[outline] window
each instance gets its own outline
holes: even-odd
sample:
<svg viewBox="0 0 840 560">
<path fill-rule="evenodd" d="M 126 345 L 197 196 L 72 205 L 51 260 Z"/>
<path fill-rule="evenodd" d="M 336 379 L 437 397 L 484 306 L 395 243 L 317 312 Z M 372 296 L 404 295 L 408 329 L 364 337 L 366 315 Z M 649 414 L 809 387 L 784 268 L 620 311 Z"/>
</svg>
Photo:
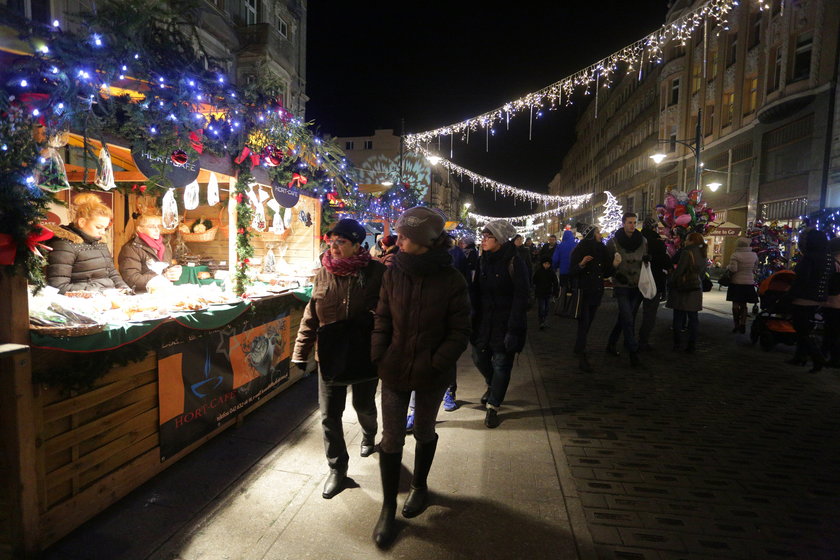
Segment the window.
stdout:
<svg viewBox="0 0 840 560">
<path fill-rule="evenodd" d="M 732 32 L 727 37 L 726 66 L 728 67 L 735 64 L 737 56 L 737 40 L 738 36 L 737 32 Z"/>
<path fill-rule="evenodd" d="M 758 45 L 760 41 L 761 30 L 762 12 L 755 12 L 750 15 L 750 31 L 749 46 L 750 48 L 754 47 Z"/>
<path fill-rule="evenodd" d="M 364 149 L 367 150 L 372 150 L 373 148 L 373 141 L 371 140 L 365 140 L 364 143 Z"/>
<path fill-rule="evenodd" d="M 698 58 L 692 66 L 691 84 L 691 88 L 692 94 L 696 94 L 700 89 L 701 81 L 701 62 Z"/>
<path fill-rule="evenodd" d="M 743 111 L 745 115 L 753 113 L 757 107 L 757 99 L 758 79 L 756 75 L 754 75 L 745 77 L 744 84 L 744 98 Z"/>
<path fill-rule="evenodd" d="M 718 57 L 718 53 L 716 49 L 709 51 L 707 61 L 707 80 L 710 81 L 714 80 L 717 76 Z"/>
<path fill-rule="evenodd" d="M 726 127 L 732 124 L 734 113 L 734 92 L 724 92 L 722 99 L 721 124 L 722 127 Z"/>
<path fill-rule="evenodd" d="M 775 46 L 770 51 L 769 65 L 770 71 L 768 78 L 768 84 L 767 91 L 772 92 L 779 89 L 781 80 L 782 62 L 782 51 L 780 46 Z"/>
<path fill-rule="evenodd" d="M 807 79 L 810 74 L 811 59 L 813 40 L 813 33 L 809 31 L 798 36 L 796 42 L 796 48 L 793 60 L 793 67 L 791 75 L 791 81 L 797 81 Z"/>
<path fill-rule="evenodd" d="M 669 105 L 675 105 L 679 103 L 679 99 L 680 79 L 676 78 L 671 82 L 671 86 L 670 95 Z"/>
<path fill-rule="evenodd" d="M 51 24 L 50 0 L 8 0 L 7 7 L 10 11 L 18 15 L 26 18 L 38 23 L 47 24 Z"/>
<path fill-rule="evenodd" d="M 714 122 L 714 105 L 707 105 L 705 109 L 704 122 L 704 135 L 709 137 L 712 133 Z"/>
<path fill-rule="evenodd" d="M 244 0 L 242 6 L 243 14 L 246 25 L 254 25 L 258 22 L 257 17 L 257 4 L 258 0 Z"/>
<path fill-rule="evenodd" d="M 286 22 L 279 14 L 276 18 L 276 28 L 280 35 L 287 39 L 288 36 L 288 26 Z"/>
<path fill-rule="evenodd" d="M 345 144 L 345 150 L 354 150 L 354 142 L 352 141 L 346 141 Z"/>
</svg>

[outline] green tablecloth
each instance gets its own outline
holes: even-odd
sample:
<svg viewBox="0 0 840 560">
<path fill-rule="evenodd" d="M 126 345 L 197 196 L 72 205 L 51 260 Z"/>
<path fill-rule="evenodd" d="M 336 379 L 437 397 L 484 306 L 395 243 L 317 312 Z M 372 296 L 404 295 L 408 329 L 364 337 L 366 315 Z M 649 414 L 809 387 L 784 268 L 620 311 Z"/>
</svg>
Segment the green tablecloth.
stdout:
<svg viewBox="0 0 840 560">
<path fill-rule="evenodd" d="M 54 337 L 30 331 L 31 347 L 36 348 L 58 350 L 70 352 L 95 352 L 115 349 L 136 341 L 148 335 L 165 323 L 174 322 L 190 329 L 199 330 L 214 330 L 222 327 L 233 321 L 255 303 L 246 300 L 231 305 L 212 305 L 205 310 L 177 313 L 167 318 L 144 322 L 109 325 L 100 333 L 75 337 Z M 275 297 L 290 295 L 303 302 L 308 302 L 311 298 L 312 286 L 290 291 Z"/>
<path fill-rule="evenodd" d="M 176 285 L 188 284 L 205 285 L 215 284 L 224 287 L 224 281 L 212 278 L 202 279 L 198 279 L 198 273 L 201 272 L 210 271 L 208 266 L 185 266 L 182 267 L 182 273 L 180 278 L 173 283 Z"/>
</svg>

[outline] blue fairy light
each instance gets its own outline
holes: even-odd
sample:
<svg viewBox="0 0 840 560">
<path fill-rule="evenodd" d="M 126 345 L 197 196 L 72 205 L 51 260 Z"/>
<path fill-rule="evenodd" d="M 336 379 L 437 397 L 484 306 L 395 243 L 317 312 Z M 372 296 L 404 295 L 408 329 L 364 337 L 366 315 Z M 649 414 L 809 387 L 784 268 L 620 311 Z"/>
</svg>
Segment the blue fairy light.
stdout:
<svg viewBox="0 0 840 560">
<path fill-rule="evenodd" d="M 150 129 L 150 133 L 152 134 L 156 134 L 157 133 L 157 129 L 155 127 L 151 127 Z"/>
<path fill-rule="evenodd" d="M 26 87 L 29 85 L 27 80 L 26 79 L 22 79 L 20 82 L 20 86 L 25 88 Z"/>
<path fill-rule="evenodd" d="M 98 34 L 94 34 L 93 37 L 93 41 L 94 45 L 98 47 L 103 45 L 103 43 L 100 35 Z"/>
<path fill-rule="evenodd" d="M 32 114 L 34 116 L 38 116 L 40 115 L 40 111 L 36 108 L 37 109 L 33 109 Z"/>
<path fill-rule="evenodd" d="M 52 25 L 53 27 L 57 28 L 61 25 L 60 24 L 59 20 L 55 19 L 57 20 L 53 20 Z"/>
<path fill-rule="evenodd" d="M 51 66 L 51 71 L 53 74 L 57 74 L 59 71 L 59 69 L 57 67 L 53 66 L 52 68 Z"/>
</svg>

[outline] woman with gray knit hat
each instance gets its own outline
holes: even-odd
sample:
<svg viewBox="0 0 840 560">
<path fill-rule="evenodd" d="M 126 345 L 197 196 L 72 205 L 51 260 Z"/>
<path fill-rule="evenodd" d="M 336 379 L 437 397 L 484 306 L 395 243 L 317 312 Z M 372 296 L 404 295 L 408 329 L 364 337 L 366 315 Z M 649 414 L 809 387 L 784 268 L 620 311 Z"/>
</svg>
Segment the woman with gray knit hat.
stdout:
<svg viewBox="0 0 840 560">
<path fill-rule="evenodd" d="M 464 276 L 454 268 L 448 250 L 451 239 L 444 230 L 445 218 L 438 211 L 424 207 L 415 207 L 404 212 L 397 221 L 399 251 L 384 275 L 372 338 L 372 359 L 376 363 L 382 384 L 381 390 L 383 433 L 380 445 L 380 471 L 383 489 L 383 506 L 372 537 L 378 546 L 387 547 L 396 535 L 396 503 L 406 431 L 406 415 L 412 390 L 416 395 L 413 435 L 416 441 L 413 480 L 401 514 L 408 519 L 425 511 L 429 498 L 427 479 L 435 454 L 438 437 L 435 431 L 437 412 L 447 387 L 454 381 L 456 362 L 467 346 L 470 332 L 470 306 Z"/>
<path fill-rule="evenodd" d="M 498 411 L 504 400 L 509 383 L 515 355 L 524 348 L 527 325 L 527 311 L 530 288 L 530 273 L 512 241 L 517 232 L 507 220 L 499 219 L 488 222 L 482 232 L 482 253 L 471 289 L 473 315 L 472 358 L 478 370 L 485 378 L 487 389 L 480 401 L 487 407 L 485 424 L 489 429 L 499 426 Z"/>
</svg>

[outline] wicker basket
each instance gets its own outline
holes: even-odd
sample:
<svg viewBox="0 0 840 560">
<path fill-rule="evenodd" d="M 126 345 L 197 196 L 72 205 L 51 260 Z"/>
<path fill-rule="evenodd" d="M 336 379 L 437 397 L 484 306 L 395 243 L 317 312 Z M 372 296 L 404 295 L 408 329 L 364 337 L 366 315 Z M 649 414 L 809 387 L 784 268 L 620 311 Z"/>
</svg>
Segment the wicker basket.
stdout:
<svg viewBox="0 0 840 560">
<path fill-rule="evenodd" d="M 219 225 L 214 225 L 212 228 L 208 229 L 204 232 L 198 233 L 192 233 L 194 232 L 186 233 L 182 232 L 181 235 L 182 239 L 186 242 L 208 242 L 214 240 L 219 229 Z M 186 223 L 186 213 L 185 211 L 182 223 Z"/>
<path fill-rule="evenodd" d="M 222 204 L 219 214 L 218 223 L 219 232 L 224 238 L 228 237 L 229 233 L 229 224 L 223 220 L 228 215 L 227 208 L 227 204 Z"/>
<path fill-rule="evenodd" d="M 56 337 L 76 337 L 99 333 L 105 329 L 106 325 L 101 323 L 86 325 L 60 326 L 40 326 L 30 325 L 30 330 L 41 335 Z"/>
</svg>

